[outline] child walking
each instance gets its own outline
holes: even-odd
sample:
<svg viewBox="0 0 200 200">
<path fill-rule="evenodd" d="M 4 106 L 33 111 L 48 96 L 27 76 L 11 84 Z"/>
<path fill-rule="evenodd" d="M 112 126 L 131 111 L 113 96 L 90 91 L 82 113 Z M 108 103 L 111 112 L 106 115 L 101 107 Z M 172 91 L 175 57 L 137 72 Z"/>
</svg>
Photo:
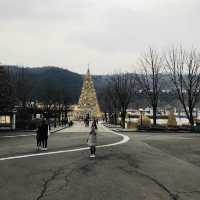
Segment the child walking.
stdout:
<svg viewBox="0 0 200 200">
<path fill-rule="evenodd" d="M 89 135 L 87 141 L 88 146 L 90 146 L 90 156 L 91 158 L 95 158 L 96 156 L 96 148 L 97 138 L 95 128 L 93 125 L 91 128 L 91 132 L 90 130 Z"/>
</svg>

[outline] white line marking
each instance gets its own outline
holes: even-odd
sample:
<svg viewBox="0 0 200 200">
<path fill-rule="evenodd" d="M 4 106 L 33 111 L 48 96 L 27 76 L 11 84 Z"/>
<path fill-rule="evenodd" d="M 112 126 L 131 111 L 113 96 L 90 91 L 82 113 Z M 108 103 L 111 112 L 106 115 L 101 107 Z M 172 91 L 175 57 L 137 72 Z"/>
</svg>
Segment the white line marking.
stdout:
<svg viewBox="0 0 200 200">
<path fill-rule="evenodd" d="M 82 151 L 87 150 L 90 148 L 88 147 L 84 147 L 82 148 L 78 148 L 74 149 L 66 150 L 55 151 L 42 153 L 30 154 L 22 155 L 18 156 L 14 156 L 2 158 L 0 158 L 0 161 L 10 160 L 17 159 L 33 157 L 43 156 L 48 155 L 59 154 L 71 152 Z M 123 139 L 121 141 L 114 143 L 102 145 L 97 146 L 97 148 L 101 148 L 113 146 L 120 145 L 125 143 L 129 141 L 130 139 L 129 137 L 123 134 L 117 133 L 112 131 L 108 131 L 114 134 L 122 137 Z"/>
<path fill-rule="evenodd" d="M 27 137 L 36 136 L 36 133 L 32 134 L 28 134 L 14 135 L 10 135 L 0 136 L 0 138 L 12 138 L 23 137 Z M 62 130 L 64 128 L 56 130 L 55 130 L 51 132 L 50 133 L 50 134 L 58 132 Z"/>
<path fill-rule="evenodd" d="M 0 138 L 13 138 L 22 137 L 26 137 L 35 136 L 37 134 L 28 134 L 24 135 L 14 135 L 4 136 L 0 136 Z"/>
</svg>

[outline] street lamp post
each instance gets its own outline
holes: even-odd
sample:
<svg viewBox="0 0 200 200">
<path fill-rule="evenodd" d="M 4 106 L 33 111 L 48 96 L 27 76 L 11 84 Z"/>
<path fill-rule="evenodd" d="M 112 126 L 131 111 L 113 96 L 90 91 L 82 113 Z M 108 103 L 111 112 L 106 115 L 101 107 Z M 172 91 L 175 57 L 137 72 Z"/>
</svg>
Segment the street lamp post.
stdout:
<svg viewBox="0 0 200 200">
<path fill-rule="evenodd" d="M 17 111 L 15 107 L 12 111 L 12 130 L 15 130 L 16 128 L 16 113 Z"/>
</svg>

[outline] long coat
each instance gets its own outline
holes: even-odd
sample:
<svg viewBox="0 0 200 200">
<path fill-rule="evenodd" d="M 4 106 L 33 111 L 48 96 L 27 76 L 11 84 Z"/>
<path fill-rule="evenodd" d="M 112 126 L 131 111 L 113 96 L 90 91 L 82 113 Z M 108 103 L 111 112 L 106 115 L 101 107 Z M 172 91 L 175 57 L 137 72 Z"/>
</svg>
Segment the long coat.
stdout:
<svg viewBox="0 0 200 200">
<path fill-rule="evenodd" d="M 36 136 L 36 139 L 39 141 L 41 141 L 42 137 L 42 133 L 41 124 L 38 128 Z"/>
<path fill-rule="evenodd" d="M 46 124 L 42 124 L 41 130 L 42 134 L 41 133 L 42 137 L 42 140 L 48 139 L 48 125 Z"/>
<path fill-rule="evenodd" d="M 90 146 L 96 146 L 97 142 L 97 138 L 95 129 L 93 128 L 90 132 L 87 140 L 87 144 Z"/>
</svg>

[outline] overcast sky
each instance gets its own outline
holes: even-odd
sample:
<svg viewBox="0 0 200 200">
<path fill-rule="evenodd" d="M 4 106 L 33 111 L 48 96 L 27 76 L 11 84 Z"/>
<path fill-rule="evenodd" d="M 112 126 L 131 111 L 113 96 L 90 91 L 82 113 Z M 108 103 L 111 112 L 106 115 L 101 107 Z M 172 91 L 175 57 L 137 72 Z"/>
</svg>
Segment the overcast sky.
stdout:
<svg viewBox="0 0 200 200">
<path fill-rule="evenodd" d="M 164 50 L 175 44 L 182 44 L 187 48 L 195 47 L 199 49 L 200 43 L 200 0 L 17 0 L 0 0 L 0 62 L 8 64 L 14 64 L 34 66 L 54 65 L 69 69 L 76 72 L 82 73 L 86 72 L 88 63 L 93 74 L 105 74 L 120 70 L 133 71 L 136 66 L 137 59 L 145 50 L 149 46 L 155 47 Z"/>
</svg>

